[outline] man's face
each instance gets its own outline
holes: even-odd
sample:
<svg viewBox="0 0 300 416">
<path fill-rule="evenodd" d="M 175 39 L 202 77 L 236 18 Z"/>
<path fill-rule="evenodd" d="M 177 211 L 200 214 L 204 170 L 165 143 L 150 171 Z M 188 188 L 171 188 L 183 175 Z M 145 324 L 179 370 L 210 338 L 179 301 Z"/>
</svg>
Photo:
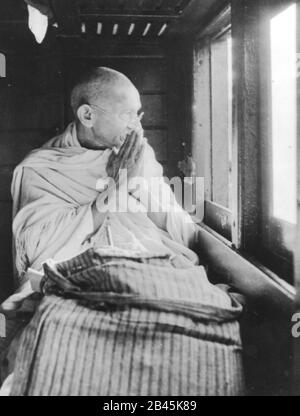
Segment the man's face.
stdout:
<svg viewBox="0 0 300 416">
<path fill-rule="evenodd" d="M 101 99 L 91 105 L 96 116 L 93 128 L 94 138 L 95 143 L 98 142 L 100 146 L 114 147 L 112 146 L 120 147 L 128 134 L 134 129 L 139 127 L 139 122 L 137 118 L 138 113 L 141 107 L 140 97 L 138 91 L 133 87 L 123 87 L 121 90 L 113 92 L 109 100 L 105 105 Z"/>
</svg>

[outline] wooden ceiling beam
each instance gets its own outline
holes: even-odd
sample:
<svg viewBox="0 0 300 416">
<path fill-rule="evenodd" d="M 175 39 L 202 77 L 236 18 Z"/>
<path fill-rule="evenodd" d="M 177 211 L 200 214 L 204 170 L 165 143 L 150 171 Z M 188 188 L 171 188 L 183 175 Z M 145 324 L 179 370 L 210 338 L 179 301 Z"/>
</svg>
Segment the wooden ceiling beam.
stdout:
<svg viewBox="0 0 300 416">
<path fill-rule="evenodd" d="M 178 20 L 176 20 L 170 29 L 169 32 L 170 35 L 192 35 L 200 30 L 210 20 L 210 16 L 214 15 L 220 12 L 229 2 L 229 0 L 191 0 L 186 7 Z"/>
<path fill-rule="evenodd" d="M 78 18 L 82 21 L 89 21 L 93 20 L 102 21 L 117 21 L 121 22 L 126 21 L 124 22 L 133 21 L 146 21 L 146 20 L 158 22 L 169 22 L 174 21 L 180 17 L 177 15 L 170 15 L 142 14 L 144 15 L 138 14 L 112 14 L 104 13 L 94 14 L 87 13 L 89 14 L 80 14 Z"/>
</svg>

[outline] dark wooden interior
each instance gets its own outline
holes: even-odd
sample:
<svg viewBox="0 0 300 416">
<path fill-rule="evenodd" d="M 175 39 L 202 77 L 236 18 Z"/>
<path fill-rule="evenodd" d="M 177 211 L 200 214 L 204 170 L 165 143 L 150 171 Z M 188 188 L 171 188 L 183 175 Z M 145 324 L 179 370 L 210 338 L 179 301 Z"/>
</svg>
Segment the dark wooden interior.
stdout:
<svg viewBox="0 0 300 416">
<path fill-rule="evenodd" d="M 1 241 L 0 294 L 2 301 L 12 289 L 11 268 L 11 205 L 10 184 L 14 168 L 30 150 L 40 146 L 48 139 L 61 132 L 72 118 L 68 98 L 72 82 L 83 67 L 91 65 L 108 66 L 124 72 L 140 90 L 145 113 L 144 124 L 146 136 L 156 152 L 158 160 L 163 164 L 165 176 L 178 175 L 177 162 L 181 159 L 182 142 L 189 142 L 191 123 L 190 105 L 191 59 L 192 44 L 188 42 L 191 16 L 197 23 L 223 2 L 208 0 L 199 2 L 188 0 L 125 0 L 62 1 L 32 0 L 27 2 L 40 8 L 49 15 L 49 27 L 43 43 L 38 45 L 28 27 L 27 5 L 24 0 L 2 0 L 0 6 L 0 51 L 6 56 L 6 78 L 0 78 L 1 94 L 0 130 L 1 134 L 0 168 L 1 206 L 0 234 Z M 118 24 L 118 33 L 113 35 L 113 24 Z M 145 37 L 143 34 L 148 22 L 151 26 Z M 164 24 L 167 28 L 162 35 L 157 35 Z M 97 23 L 102 23 L 101 34 L 97 33 Z M 128 35 L 129 26 L 135 24 L 132 34 Z"/>
</svg>

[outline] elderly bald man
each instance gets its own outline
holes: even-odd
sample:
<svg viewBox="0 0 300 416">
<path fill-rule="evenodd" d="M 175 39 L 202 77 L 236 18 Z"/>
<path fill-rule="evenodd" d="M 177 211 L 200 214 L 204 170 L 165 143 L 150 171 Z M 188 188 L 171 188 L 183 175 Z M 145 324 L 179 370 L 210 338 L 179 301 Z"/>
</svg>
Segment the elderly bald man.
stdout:
<svg viewBox="0 0 300 416">
<path fill-rule="evenodd" d="M 119 200 L 122 212 L 109 217 L 110 223 L 110 234 L 115 244 L 121 247 L 141 248 L 163 253 L 169 251 L 182 254 L 195 264 L 198 260 L 194 252 L 188 249 L 195 239 L 197 228 L 188 215 L 177 203 L 170 188 L 162 179 L 163 169 L 156 159 L 153 150 L 144 137 L 140 120 L 141 102 L 138 90 L 124 74 L 106 67 L 98 67 L 84 73 L 71 92 L 71 103 L 75 120 L 67 128 L 64 133 L 48 141 L 42 148 L 32 151 L 15 170 L 12 184 L 15 279 L 18 287 L 17 293 L 13 295 L 2 304 L 3 309 L 14 309 L 33 290 L 28 281 L 28 267 L 41 271 L 43 262 L 49 258 L 59 261 L 77 255 L 92 245 L 108 244 L 101 234 L 95 233 L 108 217 L 109 208 L 105 203 L 105 194 L 97 186 L 101 178 L 113 177 L 117 180 L 119 168 L 126 168 L 128 176 L 139 176 L 148 181 L 152 178 L 159 178 L 159 187 L 151 187 L 151 195 L 147 195 L 148 201 L 155 199 L 155 210 L 147 209 L 147 215 L 130 215 L 128 204 L 124 207 L 125 201 Z M 172 209 L 159 200 L 161 194 L 168 195 L 167 201 L 172 202 Z M 128 191 L 128 197 L 140 201 L 141 196 Z"/>
</svg>

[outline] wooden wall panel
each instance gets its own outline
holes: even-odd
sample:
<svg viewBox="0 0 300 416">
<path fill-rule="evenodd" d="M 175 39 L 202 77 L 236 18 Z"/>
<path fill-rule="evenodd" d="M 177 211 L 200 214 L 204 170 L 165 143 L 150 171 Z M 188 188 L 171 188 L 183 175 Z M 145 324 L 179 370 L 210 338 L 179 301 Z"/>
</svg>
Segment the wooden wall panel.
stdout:
<svg viewBox="0 0 300 416">
<path fill-rule="evenodd" d="M 142 95 L 141 98 L 143 111 L 145 112 L 143 120 L 143 124 L 146 128 L 150 126 L 161 126 L 165 127 L 167 122 L 166 113 L 166 104 L 164 95 Z"/>
<path fill-rule="evenodd" d="M 11 202 L 0 202 L 0 263 L 0 302 L 3 301 L 12 290 L 13 289 L 12 266 L 12 260 L 11 251 L 12 247 L 11 232 Z"/>
<path fill-rule="evenodd" d="M 0 94 L 0 130 L 6 130 L 4 131 L 14 130 L 39 129 L 41 130 L 58 128 L 62 127 L 62 117 L 64 110 L 64 103 L 61 95 L 55 94 L 47 94 L 39 96 L 35 96 L 31 97 L 27 95 L 18 94 L 14 88 L 13 88 L 11 92 L 8 90 Z"/>
<path fill-rule="evenodd" d="M 44 130 L 38 130 L 32 130 L 24 131 L 22 130 L 0 131 L 0 166 L 9 163 L 13 165 L 16 165 L 21 162 L 28 152 L 34 149 L 42 146 L 47 140 L 51 138 L 58 132 L 54 129 Z"/>
<path fill-rule="evenodd" d="M 13 165 L 1 165 L 0 168 L 0 201 L 5 202 L 11 201 L 11 196 L 10 189 L 13 172 L 15 166 Z"/>
<path fill-rule="evenodd" d="M 0 79 L 0 302 L 7 297 L 13 289 L 12 264 L 12 224 L 11 211 L 12 205 L 10 189 L 13 171 L 16 165 L 33 149 L 39 147 L 47 140 L 62 130 L 64 119 L 64 102 L 61 73 L 61 58 L 57 55 L 35 55 L 32 49 L 28 55 L 23 50 L 18 56 L 13 53 L 7 53 L 7 77 Z"/>
<path fill-rule="evenodd" d="M 168 159 L 168 148 L 167 135 L 167 131 L 165 130 L 145 130 L 145 136 L 148 140 L 149 144 L 153 147 L 157 160 L 161 162 L 166 162 Z"/>
<path fill-rule="evenodd" d="M 8 68 L 7 81 L 12 87 L 16 89 L 19 94 L 23 93 L 30 96 L 44 94 L 62 93 L 63 86 L 62 83 L 62 60 L 55 55 L 48 55 L 38 56 L 26 55 L 21 52 L 18 55 L 8 54 L 6 58 Z"/>
<path fill-rule="evenodd" d="M 11 240 L 3 239 L 6 238 L 10 234 L 11 230 L 11 218 L 11 202 L 7 201 L 5 202 L 1 201 L 0 204 L 0 213 L 1 211 L 0 220 L 0 234 L 1 242 L 5 242 L 5 244 L 1 245 L 0 256 L 1 259 L 3 260 L 7 254 L 10 250 L 10 246 L 7 243 Z M 3 262 L 0 261 L 0 270 L 3 270 Z"/>
<path fill-rule="evenodd" d="M 167 97 L 168 137 L 169 148 L 168 161 L 170 176 L 178 176 L 180 173 L 177 166 L 179 161 L 183 159 L 183 148 L 182 143 L 186 143 L 186 152 L 191 153 L 191 134 L 192 130 L 191 125 L 192 101 L 192 80 L 193 76 L 192 67 L 193 59 L 192 42 L 177 42 L 169 45 L 168 52 L 168 62 L 167 71 L 168 75 L 167 84 Z"/>
</svg>

